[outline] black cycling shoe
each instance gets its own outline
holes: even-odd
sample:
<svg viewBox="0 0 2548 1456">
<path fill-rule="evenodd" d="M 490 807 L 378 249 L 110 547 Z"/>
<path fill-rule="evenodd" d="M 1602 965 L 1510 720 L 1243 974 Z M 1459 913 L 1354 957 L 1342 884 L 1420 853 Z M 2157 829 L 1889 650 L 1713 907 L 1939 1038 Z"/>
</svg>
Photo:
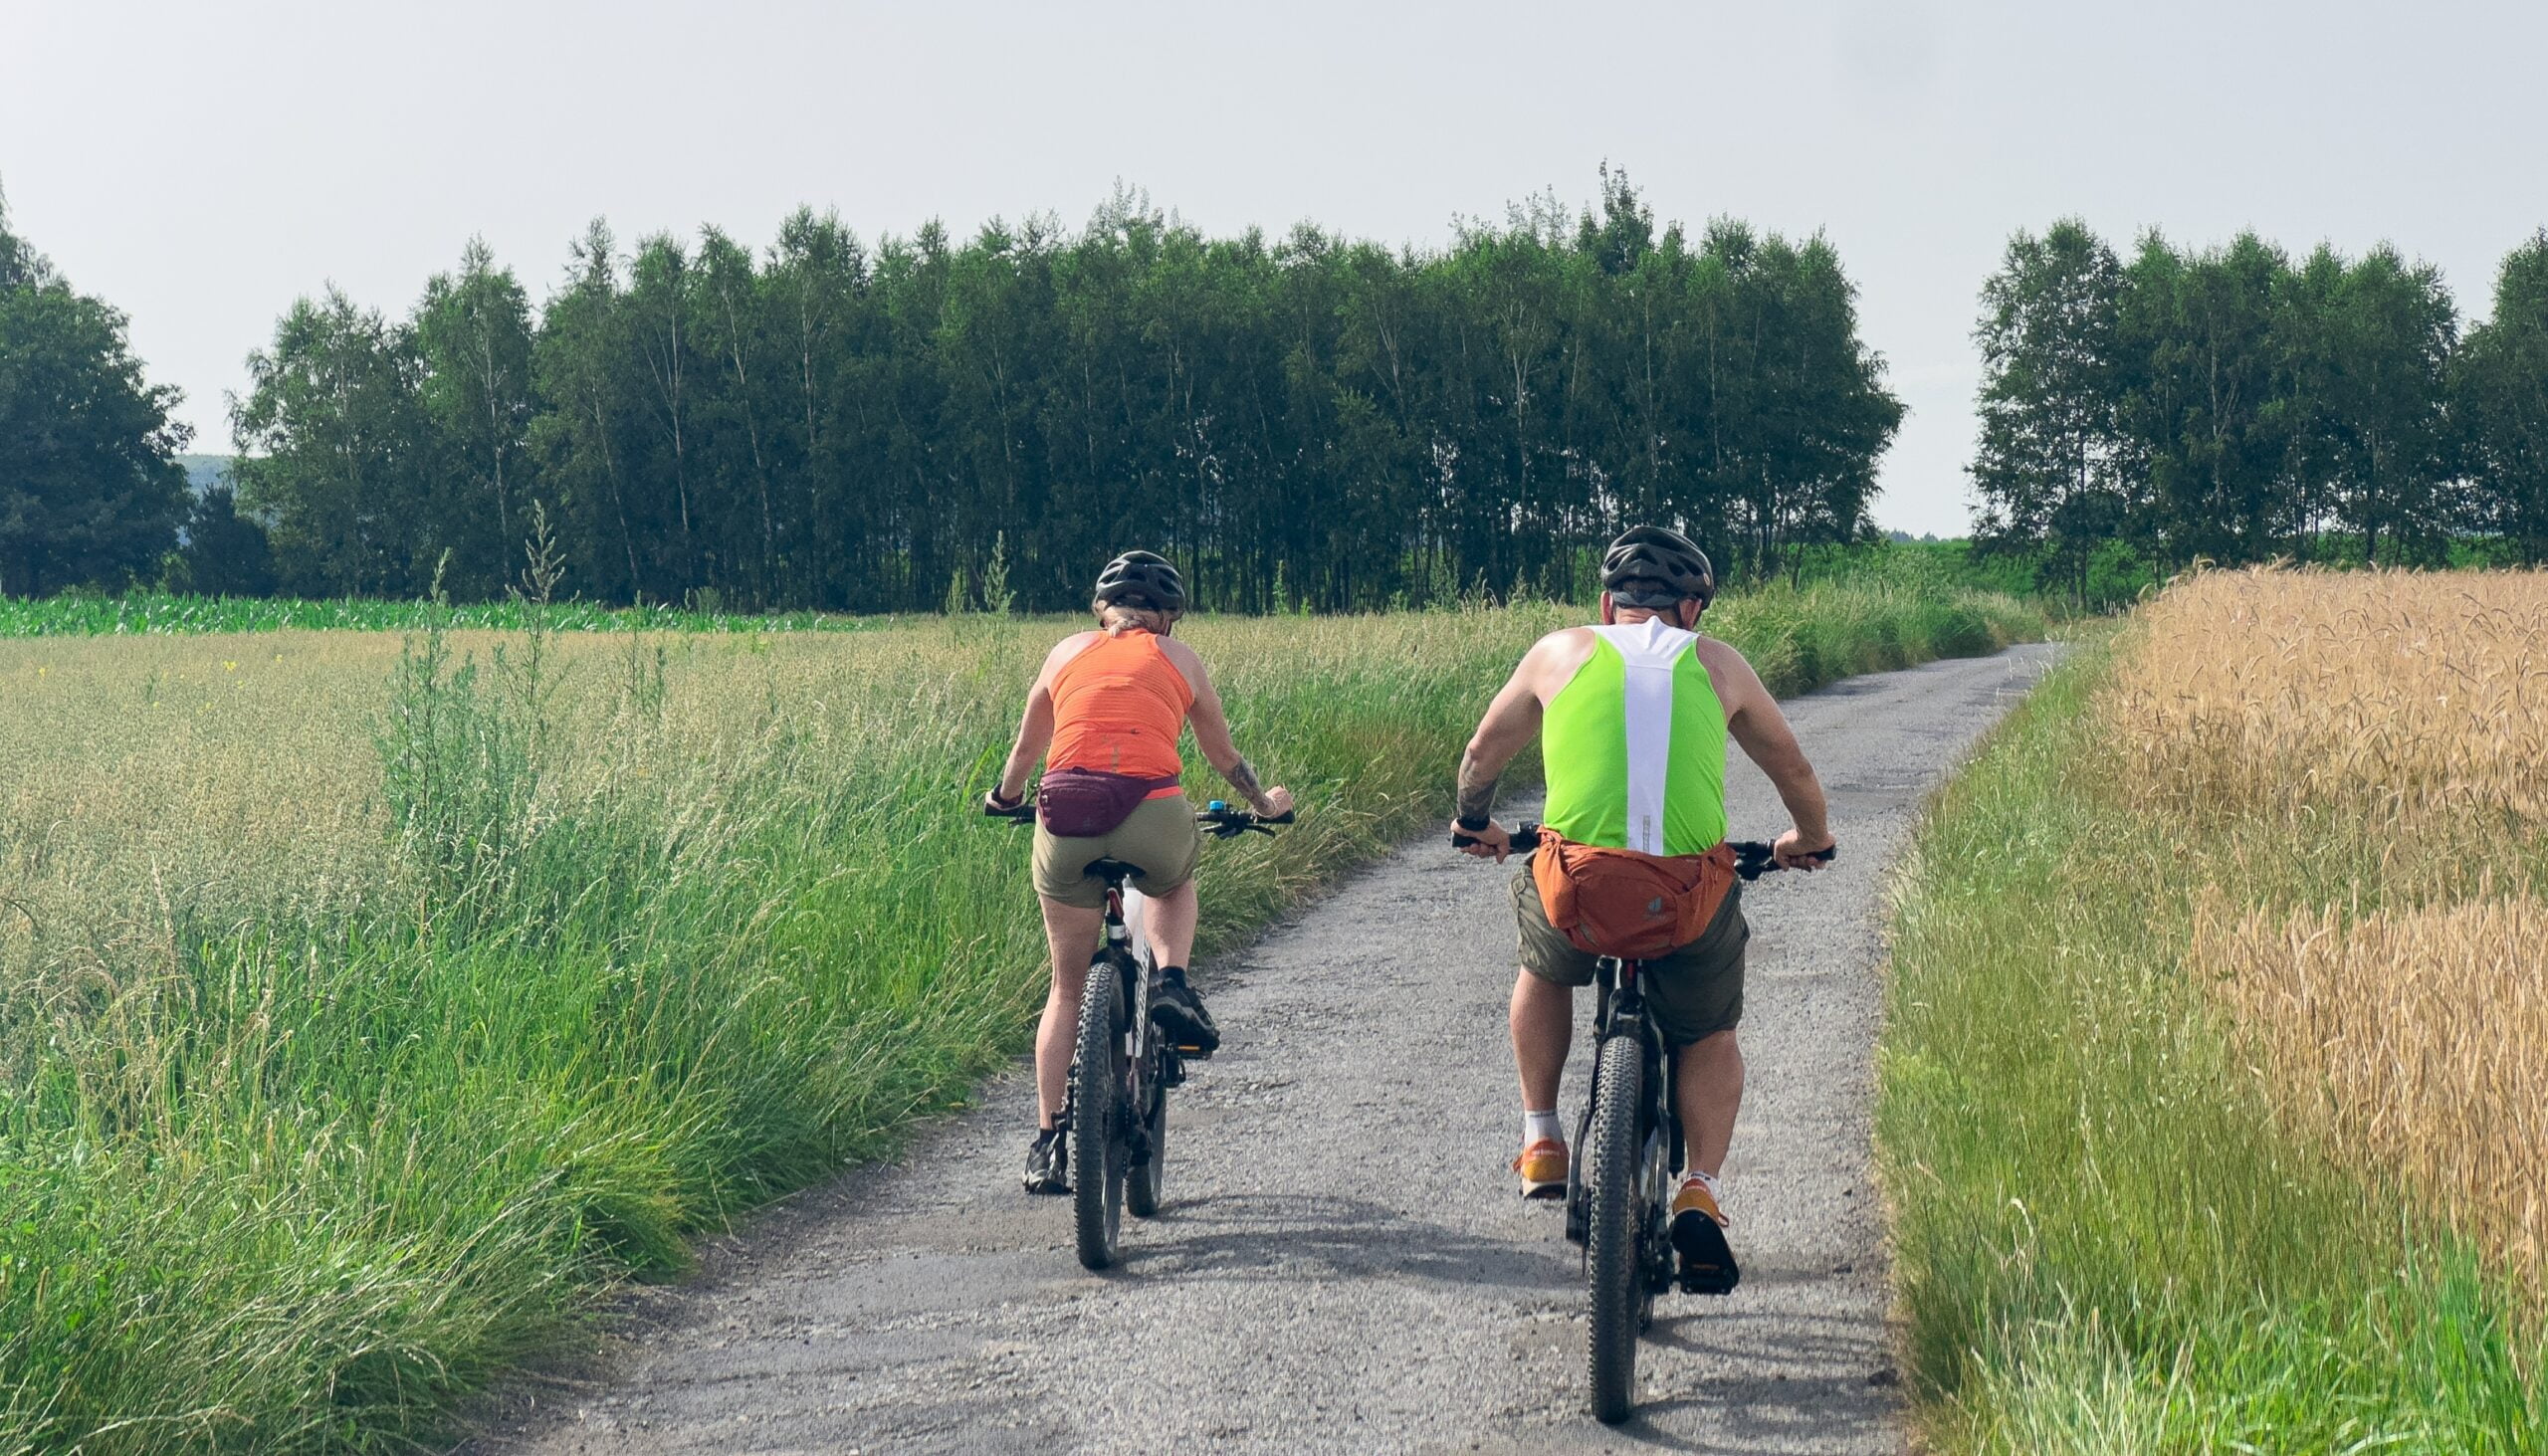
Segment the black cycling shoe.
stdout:
<svg viewBox="0 0 2548 1456">
<path fill-rule="evenodd" d="M 1220 1036 L 1215 1023 L 1183 976 L 1181 969 L 1164 972 L 1151 1003 L 1151 1018 L 1164 1030 L 1172 1046 L 1189 1055 L 1208 1058 L 1219 1046 Z"/>
<path fill-rule="evenodd" d="M 1023 1176 L 1024 1190 L 1030 1194 L 1067 1194 L 1072 1191 L 1067 1174 L 1067 1140 L 1060 1128 L 1039 1131 L 1027 1154 Z"/>
</svg>

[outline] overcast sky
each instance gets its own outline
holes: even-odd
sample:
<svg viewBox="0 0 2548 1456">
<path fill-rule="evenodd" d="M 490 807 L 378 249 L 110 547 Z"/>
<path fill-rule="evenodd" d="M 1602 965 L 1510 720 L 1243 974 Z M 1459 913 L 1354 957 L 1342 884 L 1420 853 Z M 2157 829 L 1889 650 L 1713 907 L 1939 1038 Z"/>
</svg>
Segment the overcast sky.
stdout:
<svg viewBox="0 0 2548 1456">
<path fill-rule="evenodd" d="M 2323 240 L 2352 253 L 2384 240 L 2443 268 L 2466 315 L 2485 313 L 2497 260 L 2548 219 L 2548 3 L 2066 3 L 1441 4 L 687 4 L 449 0 L 403 6 L 14 0 L 0 17 L 0 178 L 17 228 L 81 287 L 122 307 L 152 378 L 181 386 L 201 451 L 230 449 L 225 398 L 291 299 L 335 282 L 358 300 L 401 312 L 477 233 L 544 299 L 587 219 L 606 215 L 622 238 L 715 222 L 757 247 L 798 203 L 834 208 L 863 235 L 1048 210 L 1078 224 L 1121 178 L 1209 232 L 1310 220 L 1351 235 L 1439 245 L 1457 215 L 1500 218 L 1508 201 L 1548 187 L 1576 206 L 1593 195 L 1601 161 L 1624 167 L 1663 219 L 1732 215 L 1792 235 L 1825 232 L 1861 291 L 1862 327 L 1912 411 L 1885 467 L 1878 520 L 1915 531 L 1961 532 L 1973 426 L 1975 292 L 2013 230 L 2079 213 L 2122 248 L 2141 227 L 2211 243 L 2250 226 L 2300 252 Z"/>
</svg>

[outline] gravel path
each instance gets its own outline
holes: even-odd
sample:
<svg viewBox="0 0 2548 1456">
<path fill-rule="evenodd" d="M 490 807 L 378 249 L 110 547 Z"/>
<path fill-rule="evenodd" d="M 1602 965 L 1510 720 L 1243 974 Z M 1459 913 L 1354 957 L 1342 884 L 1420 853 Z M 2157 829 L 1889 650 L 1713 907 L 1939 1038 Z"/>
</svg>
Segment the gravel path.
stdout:
<svg viewBox="0 0 2548 1456">
<path fill-rule="evenodd" d="M 1127 1264 L 1107 1277 L 1083 1273 L 1071 1254 L 1068 1200 L 1024 1198 L 1014 1181 L 1033 1105 L 1022 1069 L 986 1087 L 981 1108 L 918 1137 L 901 1164 L 867 1168 L 761 1216 L 709 1251 L 702 1279 L 642 1297 L 599 1384 L 549 1389 L 490 1423 L 484 1453 L 1250 1451 L 1894 1451 L 1900 1448 L 1879 1210 L 1870 1183 L 1870 1051 L 1879 1016 L 1883 876 L 1923 795 L 2056 655 L 2038 646 L 1846 681 L 1787 705 L 1830 794 L 1843 859 L 1830 872 L 1766 879 L 1746 897 L 1753 933 L 1744 1036 L 1752 1073 L 1727 1183 L 1745 1281 L 1730 1298 L 1664 1297 L 1639 1360 L 1640 1416 L 1611 1430 L 1583 1415 L 1584 1295 L 1578 1250 L 1563 1240 L 1560 1207 L 1515 1199 L 1507 1168 L 1520 1122 L 1504 1025 L 1514 938 L 1505 871 L 1455 856 L 1428 835 L 1273 930 L 1244 954 L 1199 972 L 1229 1045 L 1172 1098 L 1168 1205 L 1155 1221 L 1126 1220 Z M 1738 837 L 1785 827 L 1767 783 L 1744 762 L 1729 791 Z M 1579 1045 L 1566 1085 L 1571 1128 L 1588 1067 Z"/>
</svg>

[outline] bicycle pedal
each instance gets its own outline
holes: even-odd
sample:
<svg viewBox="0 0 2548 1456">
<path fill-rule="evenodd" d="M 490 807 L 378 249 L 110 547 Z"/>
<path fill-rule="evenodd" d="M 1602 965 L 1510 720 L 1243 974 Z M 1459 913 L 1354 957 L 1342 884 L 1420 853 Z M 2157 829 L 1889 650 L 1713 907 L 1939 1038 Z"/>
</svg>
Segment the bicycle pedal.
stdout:
<svg viewBox="0 0 2548 1456">
<path fill-rule="evenodd" d="M 1706 1217 L 1693 1214 L 1675 1220 L 1673 1239 L 1679 1257 L 1678 1278 L 1683 1293 L 1718 1295 L 1731 1293 L 1740 1281 L 1740 1269 L 1721 1226 Z"/>
<path fill-rule="evenodd" d="M 1188 1061 L 1209 1061 L 1214 1054 L 1197 1046 L 1177 1045 L 1172 1044 L 1171 1048 L 1180 1059 Z"/>
<path fill-rule="evenodd" d="M 1720 1268 L 1696 1269 L 1684 1264 L 1678 1275 L 1681 1292 L 1685 1294 L 1721 1296 L 1731 1294 L 1739 1284 L 1740 1272 L 1738 1268 Z"/>
</svg>

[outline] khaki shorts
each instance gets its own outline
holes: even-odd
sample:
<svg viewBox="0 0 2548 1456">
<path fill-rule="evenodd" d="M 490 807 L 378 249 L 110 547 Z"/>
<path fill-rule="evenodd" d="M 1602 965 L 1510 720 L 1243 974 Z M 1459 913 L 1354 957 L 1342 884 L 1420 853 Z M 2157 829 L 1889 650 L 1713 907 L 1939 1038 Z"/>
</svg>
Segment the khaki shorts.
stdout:
<svg viewBox="0 0 2548 1456">
<path fill-rule="evenodd" d="M 1699 939 L 1641 963 L 1640 980 L 1648 1007 L 1670 1044 L 1681 1047 L 1737 1025 L 1741 1016 L 1748 927 L 1740 910 L 1740 883 L 1732 888 Z M 1528 860 L 1512 883 L 1522 965 L 1527 972 L 1561 985 L 1578 986 L 1592 984 L 1598 958 L 1581 949 L 1549 924 Z"/>
<path fill-rule="evenodd" d="M 1190 804 L 1180 792 L 1144 799 L 1123 823 L 1104 837 L 1054 837 L 1038 821 L 1033 832 L 1032 875 L 1038 895 L 1082 909 L 1101 909 L 1105 903 L 1104 882 L 1085 873 L 1087 865 L 1107 857 L 1138 867 L 1145 873 L 1132 883 L 1146 895 L 1162 896 L 1184 885 L 1191 877 L 1199 857 L 1200 837 Z"/>
</svg>

